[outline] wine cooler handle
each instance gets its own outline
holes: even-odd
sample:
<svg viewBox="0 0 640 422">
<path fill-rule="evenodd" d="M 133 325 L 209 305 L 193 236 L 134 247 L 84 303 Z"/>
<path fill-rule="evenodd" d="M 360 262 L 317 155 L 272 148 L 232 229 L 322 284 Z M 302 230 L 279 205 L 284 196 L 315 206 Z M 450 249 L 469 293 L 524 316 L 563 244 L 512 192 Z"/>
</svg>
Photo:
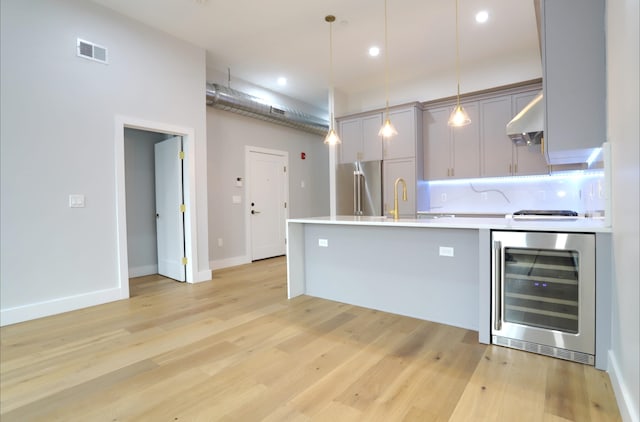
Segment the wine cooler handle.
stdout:
<svg viewBox="0 0 640 422">
<path fill-rule="evenodd" d="M 501 330 L 502 322 L 502 246 L 500 241 L 494 241 L 493 245 L 494 251 L 494 269 L 493 273 L 494 281 L 493 279 L 494 287 L 494 329 L 498 331 Z"/>
</svg>

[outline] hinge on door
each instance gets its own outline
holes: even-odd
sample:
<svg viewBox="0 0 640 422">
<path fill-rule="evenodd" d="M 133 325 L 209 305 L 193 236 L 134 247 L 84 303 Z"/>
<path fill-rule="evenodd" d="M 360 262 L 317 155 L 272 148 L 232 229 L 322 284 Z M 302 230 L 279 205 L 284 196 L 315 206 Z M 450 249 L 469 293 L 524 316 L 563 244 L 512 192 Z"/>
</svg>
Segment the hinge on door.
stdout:
<svg viewBox="0 0 640 422">
<path fill-rule="evenodd" d="M 180 151 L 179 154 L 179 158 L 180 160 L 184 160 L 184 151 Z"/>
<path fill-rule="evenodd" d="M 182 265 L 187 265 L 188 261 L 187 257 L 182 257 L 181 262 Z"/>
<path fill-rule="evenodd" d="M 287 206 L 287 202 L 284 202 L 284 207 L 286 210 Z"/>
<path fill-rule="evenodd" d="M 185 213 L 186 211 L 186 205 L 184 204 L 180 204 L 180 212 Z"/>
<path fill-rule="evenodd" d="M 287 167 L 285 165 L 284 167 L 284 173 L 288 172 L 287 171 Z"/>
</svg>

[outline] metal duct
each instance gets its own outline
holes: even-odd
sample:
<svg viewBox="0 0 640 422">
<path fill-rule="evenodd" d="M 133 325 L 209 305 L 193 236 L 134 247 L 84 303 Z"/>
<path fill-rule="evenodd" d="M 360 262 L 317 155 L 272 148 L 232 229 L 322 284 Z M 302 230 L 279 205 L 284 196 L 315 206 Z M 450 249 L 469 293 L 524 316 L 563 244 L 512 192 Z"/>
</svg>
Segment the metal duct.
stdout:
<svg viewBox="0 0 640 422">
<path fill-rule="evenodd" d="M 282 125 L 302 130 L 308 132 L 320 135 L 325 135 L 329 127 L 327 121 L 312 115 L 289 108 L 264 104 L 257 98 L 239 91 L 213 83 L 207 83 L 206 96 L 206 102 L 209 106 Z"/>
</svg>

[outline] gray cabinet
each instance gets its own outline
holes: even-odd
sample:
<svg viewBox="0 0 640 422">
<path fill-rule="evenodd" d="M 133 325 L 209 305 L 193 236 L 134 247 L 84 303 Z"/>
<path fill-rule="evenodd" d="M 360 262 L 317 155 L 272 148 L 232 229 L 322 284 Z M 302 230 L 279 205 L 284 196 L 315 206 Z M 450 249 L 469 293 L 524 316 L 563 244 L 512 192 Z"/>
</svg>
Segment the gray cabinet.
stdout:
<svg viewBox="0 0 640 422">
<path fill-rule="evenodd" d="M 605 0 L 540 0 L 542 61 L 543 67 L 543 83 L 545 111 L 544 143 L 549 164 L 585 163 L 594 148 L 599 148 L 606 139 L 605 12 Z"/>
<path fill-rule="evenodd" d="M 357 161 L 373 161 L 382 159 L 382 138 L 378 136 L 378 132 L 382 124 L 382 113 L 378 112 L 368 115 L 343 119 L 338 119 L 338 131 L 341 139 L 339 159 L 339 163 L 349 163 Z"/>
<path fill-rule="evenodd" d="M 540 146 L 517 146 L 506 136 L 506 124 L 530 102 L 541 89 L 540 81 L 497 89 L 472 96 L 461 102 L 472 121 L 469 125 L 458 128 L 452 128 L 447 125 L 448 118 L 455 105 L 455 100 L 450 99 L 432 102 L 425 107 L 423 115 L 424 127 L 423 135 L 424 149 L 424 179 L 433 180 L 542 174 L 548 174 L 548 166 Z"/>
<path fill-rule="evenodd" d="M 544 174 L 548 172 L 546 162 L 540 146 L 529 146 L 525 145 L 517 146 L 506 136 L 505 127 L 512 117 L 525 107 L 537 94 L 538 90 L 514 94 L 507 94 L 480 101 L 481 137 L 482 158 L 481 162 L 482 166 L 481 173 L 482 177 L 521 175 Z"/>
<path fill-rule="evenodd" d="M 411 106 L 391 109 L 389 113 L 390 120 L 397 130 L 398 134 L 390 139 L 383 139 L 383 160 L 416 157 L 418 148 L 421 143 L 421 114 L 416 104 Z"/>
<path fill-rule="evenodd" d="M 478 110 L 478 103 L 474 102 L 463 102 L 462 105 L 469 115 L 472 121 L 469 125 L 458 128 L 450 128 L 447 123 L 449 116 L 455 105 L 455 103 L 427 108 L 423 113 L 424 173 L 424 179 L 429 180 L 437 180 L 451 178 L 471 178 L 480 176 L 480 152 Z"/>
</svg>

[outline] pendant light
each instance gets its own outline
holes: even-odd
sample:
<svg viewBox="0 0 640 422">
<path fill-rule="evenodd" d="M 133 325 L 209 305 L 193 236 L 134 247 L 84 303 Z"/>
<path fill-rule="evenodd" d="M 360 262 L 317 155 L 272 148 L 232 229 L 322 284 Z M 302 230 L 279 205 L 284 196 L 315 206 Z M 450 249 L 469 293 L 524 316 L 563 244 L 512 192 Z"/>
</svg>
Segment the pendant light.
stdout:
<svg viewBox="0 0 640 422">
<path fill-rule="evenodd" d="M 471 123 L 471 119 L 460 103 L 460 86 L 459 51 L 459 35 L 458 12 L 458 4 L 459 0 L 456 0 L 456 66 L 457 88 L 457 101 L 456 106 L 450 116 L 448 121 L 448 125 L 454 127 L 461 127 Z"/>
<path fill-rule="evenodd" d="M 330 76 L 329 99 L 329 107 L 330 115 L 329 130 L 324 140 L 324 144 L 333 145 L 339 144 L 342 142 L 334 129 L 334 96 L 333 73 L 333 59 L 332 36 L 332 24 L 335 20 L 335 16 L 331 15 L 327 15 L 324 20 L 329 23 L 329 60 Z"/>
<path fill-rule="evenodd" d="M 385 118 L 384 123 L 379 131 L 378 136 L 388 139 L 398 134 L 396 129 L 391 122 L 389 116 L 389 63 L 388 46 L 387 23 L 387 0 L 384 0 L 384 31 L 385 45 L 384 49 L 385 61 L 385 89 L 386 99 Z"/>
</svg>

